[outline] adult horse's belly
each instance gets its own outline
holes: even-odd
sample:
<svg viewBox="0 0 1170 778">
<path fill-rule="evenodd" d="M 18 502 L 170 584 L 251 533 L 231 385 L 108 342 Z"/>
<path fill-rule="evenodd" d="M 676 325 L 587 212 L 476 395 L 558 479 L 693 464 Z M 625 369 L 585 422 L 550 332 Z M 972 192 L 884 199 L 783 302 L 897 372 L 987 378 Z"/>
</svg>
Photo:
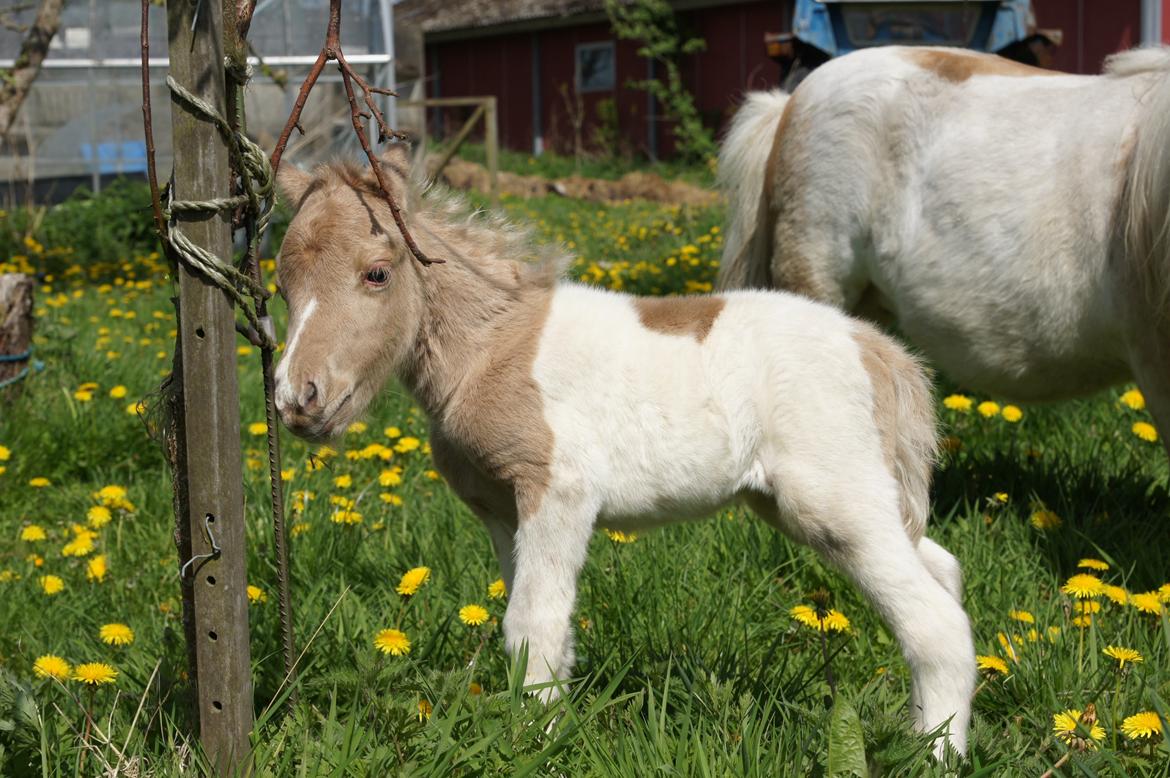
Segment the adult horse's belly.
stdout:
<svg viewBox="0 0 1170 778">
<path fill-rule="evenodd" d="M 1082 89 L 1040 89 L 1049 79 L 1005 79 L 969 86 L 960 98 L 921 115 L 923 144 L 902 158 L 901 185 L 875 209 L 869 276 L 887 301 L 906 337 L 924 351 L 944 374 L 972 389 L 1022 401 L 1053 400 L 1090 393 L 1128 377 L 1114 266 L 1108 260 L 1121 143 L 1127 107 L 1116 94 L 1100 91 L 1090 112 L 1077 101 L 1087 96 Z"/>
</svg>

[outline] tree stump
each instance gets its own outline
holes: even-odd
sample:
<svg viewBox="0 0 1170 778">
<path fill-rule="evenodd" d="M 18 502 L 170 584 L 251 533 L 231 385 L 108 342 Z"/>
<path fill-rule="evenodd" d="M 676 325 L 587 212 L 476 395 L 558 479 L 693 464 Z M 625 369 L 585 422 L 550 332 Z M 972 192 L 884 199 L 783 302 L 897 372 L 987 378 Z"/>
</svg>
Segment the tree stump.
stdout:
<svg viewBox="0 0 1170 778">
<path fill-rule="evenodd" d="M 13 400 L 20 391 L 22 383 L 17 377 L 24 375 L 31 369 L 32 361 L 30 352 L 32 339 L 34 278 L 23 274 L 0 274 L 0 400 Z"/>
</svg>

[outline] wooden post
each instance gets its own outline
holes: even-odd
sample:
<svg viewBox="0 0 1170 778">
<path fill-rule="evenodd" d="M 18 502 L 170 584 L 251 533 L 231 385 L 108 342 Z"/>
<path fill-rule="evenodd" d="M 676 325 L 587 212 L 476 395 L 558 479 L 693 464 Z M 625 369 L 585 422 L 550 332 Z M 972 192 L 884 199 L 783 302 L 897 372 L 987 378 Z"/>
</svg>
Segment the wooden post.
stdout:
<svg viewBox="0 0 1170 778">
<path fill-rule="evenodd" d="M 497 100 L 495 96 L 488 96 L 485 102 L 485 136 L 486 158 L 490 183 L 490 196 L 493 207 L 499 208 L 498 156 L 498 137 Z"/>
<path fill-rule="evenodd" d="M 218 776 L 247 773 L 253 706 L 246 586 L 246 568 L 239 411 L 233 304 L 221 290 L 179 264 L 179 329 L 175 380 L 180 391 L 175 446 L 178 515 L 179 547 L 188 547 L 195 562 L 187 566 L 184 581 L 188 640 L 193 640 L 201 742 Z M 168 29 L 171 75 L 181 85 L 226 115 L 221 4 L 198 0 L 168 0 Z M 199 201 L 229 196 L 229 153 L 214 124 L 196 117 L 172 98 L 175 200 Z M 203 215 L 183 212 L 174 225 L 195 243 L 230 262 L 232 247 L 230 213 Z"/>
<path fill-rule="evenodd" d="M 25 375 L 32 367 L 33 361 L 29 352 L 32 340 L 34 279 L 26 274 L 0 274 L 0 399 L 14 399 L 20 392 L 22 381 L 18 376 Z"/>
</svg>

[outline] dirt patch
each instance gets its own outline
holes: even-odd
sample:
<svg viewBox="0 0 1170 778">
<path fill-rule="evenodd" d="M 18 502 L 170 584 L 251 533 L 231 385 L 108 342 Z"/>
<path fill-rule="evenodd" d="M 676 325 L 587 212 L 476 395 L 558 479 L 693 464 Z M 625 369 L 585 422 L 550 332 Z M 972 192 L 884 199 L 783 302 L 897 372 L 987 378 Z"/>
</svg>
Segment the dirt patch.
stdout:
<svg viewBox="0 0 1170 778">
<path fill-rule="evenodd" d="M 631 172 L 615 180 L 588 178 L 576 175 L 553 180 L 533 175 L 522 175 L 502 171 L 498 173 L 500 193 L 527 198 L 555 194 L 571 198 L 610 203 L 631 199 L 641 199 L 656 202 L 702 207 L 714 205 L 720 200 L 716 192 L 682 181 L 665 179 L 655 173 Z M 453 188 L 488 193 L 490 179 L 486 168 L 476 163 L 453 158 L 444 170 L 441 179 Z"/>
</svg>

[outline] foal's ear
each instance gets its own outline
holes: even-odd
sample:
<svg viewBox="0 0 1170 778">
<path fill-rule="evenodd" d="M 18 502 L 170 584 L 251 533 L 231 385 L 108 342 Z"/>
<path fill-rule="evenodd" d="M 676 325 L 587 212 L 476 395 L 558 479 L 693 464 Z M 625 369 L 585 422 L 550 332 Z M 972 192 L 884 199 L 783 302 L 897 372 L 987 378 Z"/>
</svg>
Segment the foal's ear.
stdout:
<svg viewBox="0 0 1170 778">
<path fill-rule="evenodd" d="M 289 163 L 280 167 L 277 177 L 277 185 L 281 194 L 295 210 L 301 199 L 307 190 L 312 180 L 312 176 Z"/>
</svg>

